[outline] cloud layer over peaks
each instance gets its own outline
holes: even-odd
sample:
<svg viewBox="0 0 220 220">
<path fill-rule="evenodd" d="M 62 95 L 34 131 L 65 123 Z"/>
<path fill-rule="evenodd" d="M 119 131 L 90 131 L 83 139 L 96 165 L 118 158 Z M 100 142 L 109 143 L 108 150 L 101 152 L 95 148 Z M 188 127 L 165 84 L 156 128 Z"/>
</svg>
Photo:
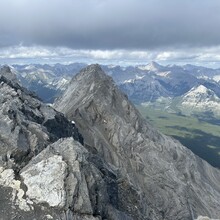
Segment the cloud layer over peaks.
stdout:
<svg viewBox="0 0 220 220">
<path fill-rule="evenodd" d="M 89 0 L 14 0 L 0 0 L 0 6 L 1 10 L 0 17 L 0 47 L 16 45 L 22 42 L 25 46 L 38 45 L 56 47 L 68 47 L 74 49 L 98 49 L 102 50 L 123 49 L 128 49 L 147 50 L 168 48 L 173 49 L 184 47 L 206 47 L 220 45 L 220 0 L 186 0 L 182 1 L 172 0 Z"/>
</svg>

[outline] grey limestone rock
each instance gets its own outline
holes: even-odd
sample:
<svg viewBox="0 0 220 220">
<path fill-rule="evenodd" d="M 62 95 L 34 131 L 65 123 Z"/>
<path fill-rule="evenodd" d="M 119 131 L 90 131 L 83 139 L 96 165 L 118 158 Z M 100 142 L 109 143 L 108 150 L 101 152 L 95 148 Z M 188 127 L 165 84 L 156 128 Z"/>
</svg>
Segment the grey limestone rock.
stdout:
<svg viewBox="0 0 220 220">
<path fill-rule="evenodd" d="M 118 175 L 117 170 L 113 170 L 96 152 L 89 152 L 83 145 L 83 139 L 72 121 L 65 118 L 64 115 L 58 112 L 49 106 L 44 104 L 34 95 L 22 87 L 16 79 L 11 80 L 11 73 L 8 67 L 3 77 L 0 73 L 0 184 L 0 219 L 9 220 L 13 219 L 38 220 L 47 219 L 76 220 L 127 219 L 131 219 L 124 209 L 119 207 L 118 201 L 119 193 Z"/>
<path fill-rule="evenodd" d="M 59 113 L 51 107 L 44 104 L 33 94 L 24 89 L 14 78 L 9 68 L 4 67 L 0 72 L 0 142 L 1 146 L 0 151 L 1 158 L 8 163 L 14 161 L 17 163 L 25 165 L 26 162 L 33 156 L 37 154 L 50 143 L 55 141 L 62 137 L 73 137 L 78 140 L 83 141 L 82 138 L 73 124 L 64 117 L 63 114 Z"/>
<path fill-rule="evenodd" d="M 129 215 L 131 219 L 174 220 L 182 220 L 195 219 L 199 216 L 207 216 L 214 219 L 220 217 L 220 171 L 198 157 L 177 141 L 160 133 L 145 121 L 123 93 L 121 93 L 111 78 L 104 73 L 99 65 L 90 65 L 84 69 L 74 77 L 65 93 L 55 103 L 55 108 L 65 114 L 69 120 L 74 120 L 84 138 L 85 145 L 89 151 L 101 156 L 114 171 L 117 172 L 117 187 L 118 197 L 116 201 L 118 208 Z"/>
<path fill-rule="evenodd" d="M 101 158 L 92 159 L 93 156 L 78 142 L 71 138 L 64 138 L 48 146 L 36 156 L 31 159 L 27 165 L 20 170 L 16 177 L 13 169 L 8 169 L 1 167 L 0 172 L 0 194 L 5 199 L 4 206 L 2 206 L 2 215 L 4 219 L 26 219 L 24 220 L 38 219 L 88 220 L 115 219 L 131 219 L 127 215 L 118 209 L 117 204 L 113 202 L 113 197 L 118 197 L 118 190 L 113 191 L 112 188 L 117 187 L 116 174 L 103 162 Z M 10 213 L 7 212 L 11 209 Z"/>
</svg>

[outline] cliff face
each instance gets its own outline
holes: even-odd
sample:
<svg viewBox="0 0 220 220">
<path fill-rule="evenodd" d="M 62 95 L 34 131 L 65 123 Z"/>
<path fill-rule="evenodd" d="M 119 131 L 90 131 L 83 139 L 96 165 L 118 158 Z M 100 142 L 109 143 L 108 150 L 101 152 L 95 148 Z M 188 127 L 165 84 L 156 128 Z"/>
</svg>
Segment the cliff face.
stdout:
<svg viewBox="0 0 220 220">
<path fill-rule="evenodd" d="M 74 125 L 69 121 L 60 113 L 56 111 L 52 108 L 44 104 L 32 93 L 21 87 L 13 73 L 11 73 L 9 68 L 5 67 L 0 71 L 0 145 L 1 143 L 0 153 L 4 158 L 12 159 L 21 164 L 25 165 L 25 160 L 29 159 L 45 148 L 49 144 L 63 137 L 69 137 L 73 136 L 77 141 L 83 142 L 82 136 L 78 132 Z"/>
<path fill-rule="evenodd" d="M 44 104 L 33 94 L 29 92 L 20 85 L 8 67 L 0 70 L 0 195 L 1 199 L 0 206 L 1 213 L 0 218 L 5 220 L 18 219 L 32 220 L 35 219 L 44 219 L 83 220 L 92 219 L 97 220 L 102 218 L 113 219 L 130 219 L 127 215 L 118 210 L 117 199 L 118 195 L 116 174 L 98 155 L 89 153 L 83 146 L 83 138 L 73 122 L 66 119 L 63 115 L 52 108 Z"/>
<path fill-rule="evenodd" d="M 119 91 L 110 77 L 107 76 L 98 65 L 91 65 L 84 69 L 74 77 L 65 93 L 56 102 L 54 106 L 58 110 L 64 113 L 69 120 L 74 120 L 84 138 L 84 142 L 87 149 L 92 155 L 96 155 L 104 160 L 115 174 L 117 185 L 117 209 L 134 219 L 152 219 L 159 220 L 196 219 L 199 215 L 217 219 L 220 215 L 220 172 L 195 155 L 189 150 L 176 141 L 166 136 L 161 134 L 157 131 L 143 119 L 135 108 L 128 100 L 126 96 Z"/>
</svg>

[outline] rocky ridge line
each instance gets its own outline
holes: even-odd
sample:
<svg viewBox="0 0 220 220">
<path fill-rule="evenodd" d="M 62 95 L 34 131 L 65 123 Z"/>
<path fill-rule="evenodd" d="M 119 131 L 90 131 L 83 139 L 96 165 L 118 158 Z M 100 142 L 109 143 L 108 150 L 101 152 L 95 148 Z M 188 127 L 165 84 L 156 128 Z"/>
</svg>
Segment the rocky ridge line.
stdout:
<svg viewBox="0 0 220 220">
<path fill-rule="evenodd" d="M 201 215 L 216 218 L 220 217 L 220 188 L 219 184 L 220 180 L 220 172 L 201 159 L 196 156 L 189 150 L 177 141 L 162 134 L 157 131 L 143 119 L 139 113 L 129 101 L 125 95 L 121 93 L 110 77 L 105 74 L 99 65 L 90 65 L 73 78 L 68 88 L 61 98 L 56 101 L 55 107 L 66 115 L 69 120 L 74 120 L 79 128 L 85 139 L 85 144 L 91 152 L 97 152 L 112 168 L 118 172 L 119 191 L 119 196 L 118 201 L 120 209 L 127 213 L 134 219 L 153 219 L 158 220 L 167 219 L 171 220 L 184 219 L 194 219 Z"/>
<path fill-rule="evenodd" d="M 119 210 L 117 202 L 118 198 L 118 193 L 117 172 L 113 171 L 99 156 L 88 152 L 83 145 L 83 139 L 73 122 L 66 119 L 63 115 L 47 105 L 42 103 L 36 96 L 29 92 L 20 85 L 8 67 L 4 67 L 0 72 L 0 195 L 1 199 L 0 208 L 1 212 L 0 219 L 8 220 L 15 219 L 23 219 L 27 220 L 40 219 L 85 220 L 116 219 L 131 219 L 127 214 Z"/>
</svg>

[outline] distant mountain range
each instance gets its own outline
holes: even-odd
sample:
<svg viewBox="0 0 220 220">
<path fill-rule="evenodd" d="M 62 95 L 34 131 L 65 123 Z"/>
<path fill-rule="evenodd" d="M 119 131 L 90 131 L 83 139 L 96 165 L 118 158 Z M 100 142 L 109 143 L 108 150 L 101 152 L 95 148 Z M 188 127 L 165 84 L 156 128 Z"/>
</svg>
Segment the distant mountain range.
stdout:
<svg viewBox="0 0 220 220">
<path fill-rule="evenodd" d="M 121 90 L 127 94 L 130 100 L 139 105 L 154 105 L 162 109 L 166 109 L 172 112 L 185 114 L 206 113 L 216 116 L 220 116 L 220 109 L 218 109 L 220 93 L 220 69 L 213 69 L 200 66 L 196 66 L 188 64 L 183 66 L 171 65 L 163 66 L 155 62 L 152 62 L 146 65 L 130 66 L 125 67 L 112 65 L 102 65 L 102 69 L 110 76 L 112 77 Z M 50 65 L 42 65 L 38 64 L 30 65 L 13 65 L 12 67 L 23 86 L 34 92 L 45 102 L 53 102 L 55 98 L 61 94 L 67 87 L 72 77 L 80 70 L 88 64 L 81 63 L 74 63 L 67 65 L 60 64 Z M 203 91 L 203 95 L 199 98 L 201 95 L 201 88 Z"/>
</svg>

